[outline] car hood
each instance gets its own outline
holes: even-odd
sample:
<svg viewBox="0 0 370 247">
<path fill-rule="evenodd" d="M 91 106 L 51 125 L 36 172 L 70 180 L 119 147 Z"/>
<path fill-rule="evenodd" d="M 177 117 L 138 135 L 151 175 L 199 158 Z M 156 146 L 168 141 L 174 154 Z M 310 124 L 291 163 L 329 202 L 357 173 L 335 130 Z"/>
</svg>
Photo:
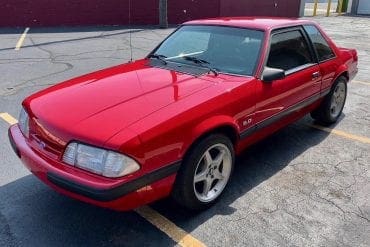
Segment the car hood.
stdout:
<svg viewBox="0 0 370 247">
<path fill-rule="evenodd" d="M 144 59 L 139 61 L 102 70 L 61 83 L 30 96 L 24 103 L 33 118 L 49 132 L 66 142 L 75 139 L 90 142 L 97 145 L 103 145 L 106 140 L 123 129 L 166 106 L 184 98 L 198 91 L 206 88 L 214 84 L 209 78 L 205 79 L 206 76 L 198 77 L 161 68 L 150 67 Z"/>
</svg>

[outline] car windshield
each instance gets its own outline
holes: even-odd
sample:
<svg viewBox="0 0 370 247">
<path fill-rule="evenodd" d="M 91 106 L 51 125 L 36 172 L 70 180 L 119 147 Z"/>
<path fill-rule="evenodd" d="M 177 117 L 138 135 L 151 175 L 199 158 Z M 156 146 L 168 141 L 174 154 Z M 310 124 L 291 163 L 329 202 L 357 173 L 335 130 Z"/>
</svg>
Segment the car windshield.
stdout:
<svg viewBox="0 0 370 247">
<path fill-rule="evenodd" d="M 156 57 L 160 56 L 161 60 L 165 62 L 173 62 L 190 64 L 207 68 L 217 72 L 241 75 L 253 75 L 257 64 L 264 33 L 261 31 L 243 28 L 219 26 L 185 25 L 180 28 L 167 39 L 152 53 L 151 57 Z"/>
</svg>

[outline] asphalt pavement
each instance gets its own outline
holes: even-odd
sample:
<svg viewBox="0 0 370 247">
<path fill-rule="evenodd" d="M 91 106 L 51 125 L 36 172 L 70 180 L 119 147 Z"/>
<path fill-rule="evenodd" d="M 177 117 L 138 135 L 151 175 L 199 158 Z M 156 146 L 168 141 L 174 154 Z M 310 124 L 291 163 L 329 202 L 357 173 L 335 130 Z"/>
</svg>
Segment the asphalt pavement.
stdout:
<svg viewBox="0 0 370 247">
<path fill-rule="evenodd" d="M 220 201 L 213 207 L 201 213 L 192 213 L 182 210 L 169 199 L 164 199 L 149 206 L 179 228 L 207 246 L 370 246 L 370 143 L 366 143 L 370 136 L 370 18 L 340 16 L 327 18 L 321 17 L 315 18 L 338 45 L 357 49 L 359 56 L 359 75 L 348 85 L 349 93 L 343 115 L 338 123 L 329 129 L 312 128 L 313 120 L 308 116 L 247 149 L 237 160 L 236 167 L 229 186 Z M 12 150 L 7 137 L 8 123 L 0 118 L 0 199 L 0 246 L 174 246 L 184 244 L 174 240 L 166 233 L 136 212 L 116 212 L 99 208 L 62 196 L 43 184 L 24 167 Z M 129 28 L 120 26 L 106 27 L 44 28 L 30 28 L 20 49 L 16 51 L 15 47 L 25 29 L 0 29 L 0 113 L 8 113 L 17 119 L 22 100 L 32 93 L 61 81 L 96 70 L 126 62 L 130 59 Z M 135 27 L 132 31 L 133 59 L 142 58 L 174 29 Z"/>
</svg>

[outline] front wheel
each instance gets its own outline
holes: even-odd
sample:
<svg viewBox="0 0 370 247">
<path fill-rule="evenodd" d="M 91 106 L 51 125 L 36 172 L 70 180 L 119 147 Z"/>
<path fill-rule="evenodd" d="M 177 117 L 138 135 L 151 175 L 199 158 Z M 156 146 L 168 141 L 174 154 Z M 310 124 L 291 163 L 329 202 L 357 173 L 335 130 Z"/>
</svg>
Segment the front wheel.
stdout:
<svg viewBox="0 0 370 247">
<path fill-rule="evenodd" d="M 174 189 L 172 194 L 174 199 L 181 205 L 192 210 L 201 210 L 207 208 L 217 201 L 227 185 L 232 172 L 235 158 L 233 146 L 229 138 L 220 134 L 215 134 L 207 137 L 194 145 L 185 158 L 176 178 Z"/>
<path fill-rule="evenodd" d="M 324 99 L 320 106 L 315 110 L 311 114 L 312 117 L 319 122 L 326 125 L 334 123 L 338 120 L 343 110 L 346 101 L 347 93 L 347 79 L 343 76 L 338 78 L 336 82 L 328 95 Z"/>
</svg>

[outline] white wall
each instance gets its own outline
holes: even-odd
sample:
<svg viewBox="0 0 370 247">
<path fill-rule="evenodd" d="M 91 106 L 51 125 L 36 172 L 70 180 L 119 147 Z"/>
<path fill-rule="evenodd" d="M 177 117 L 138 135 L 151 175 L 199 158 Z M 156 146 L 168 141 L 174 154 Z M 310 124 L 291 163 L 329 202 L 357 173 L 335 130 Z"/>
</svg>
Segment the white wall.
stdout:
<svg viewBox="0 0 370 247">
<path fill-rule="evenodd" d="M 347 13 L 351 13 L 351 12 L 353 1 L 351 0 L 348 1 Z"/>
</svg>

